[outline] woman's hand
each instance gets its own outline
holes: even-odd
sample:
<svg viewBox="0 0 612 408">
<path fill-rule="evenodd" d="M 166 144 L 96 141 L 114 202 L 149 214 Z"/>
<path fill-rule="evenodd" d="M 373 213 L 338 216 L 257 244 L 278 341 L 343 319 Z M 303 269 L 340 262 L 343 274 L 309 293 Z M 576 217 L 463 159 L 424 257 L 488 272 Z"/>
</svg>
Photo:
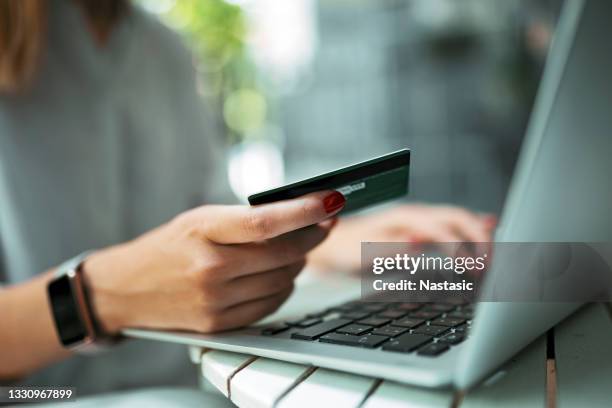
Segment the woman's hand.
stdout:
<svg viewBox="0 0 612 408">
<path fill-rule="evenodd" d="M 296 199 L 254 207 L 240 206 L 205 206 L 183 213 L 168 223 L 130 242 L 95 253 L 85 262 L 84 271 L 92 298 L 93 307 L 104 329 L 110 333 L 116 333 L 126 327 L 196 330 L 202 332 L 211 332 L 241 327 L 256 321 L 277 309 L 291 293 L 294 279 L 304 266 L 306 254 L 325 239 L 333 223 L 328 219 L 341 210 L 346 200 L 340 193 L 328 191 L 310 194 Z"/>
<path fill-rule="evenodd" d="M 371 215 L 359 216 L 340 221 L 324 244 L 320 246 L 309 255 L 309 259 L 314 266 L 325 270 L 329 269 L 349 271 L 357 271 L 360 267 L 360 245 L 361 241 L 378 242 L 402 242 L 425 243 L 462 242 L 490 242 L 497 219 L 492 215 L 480 215 L 458 207 L 446 206 L 420 205 L 402 205 L 389 210 Z"/>
</svg>

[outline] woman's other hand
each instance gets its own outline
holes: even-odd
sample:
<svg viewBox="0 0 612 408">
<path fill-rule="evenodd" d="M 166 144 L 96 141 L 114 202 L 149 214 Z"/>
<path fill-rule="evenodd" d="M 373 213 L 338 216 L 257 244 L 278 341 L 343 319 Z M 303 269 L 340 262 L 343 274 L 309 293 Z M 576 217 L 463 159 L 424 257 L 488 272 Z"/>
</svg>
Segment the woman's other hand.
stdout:
<svg viewBox="0 0 612 408">
<path fill-rule="evenodd" d="M 241 206 L 204 206 L 185 212 L 166 224 L 130 242 L 96 252 L 85 262 L 84 269 L 94 308 L 103 328 L 110 333 L 116 333 L 126 327 L 193 330 L 203 332 L 211 332 L 236 328 L 250 324 L 273 312 L 285 301 L 292 291 L 294 279 L 304 266 L 306 254 L 325 239 L 333 224 L 331 218 L 344 207 L 345 199 L 339 192 L 327 191 L 307 195 L 299 198 L 255 207 Z"/>
<path fill-rule="evenodd" d="M 459 207 L 435 205 L 412 204 L 414 205 L 402 205 L 389 210 L 370 215 L 358 216 L 341 220 L 324 244 L 315 249 L 309 256 L 309 261 L 319 269 L 328 270 L 354 271 L 359 270 L 361 258 L 360 253 L 362 241 L 375 242 L 401 242 L 424 243 L 465 242 L 490 242 L 496 223 L 495 216 L 488 214 L 478 214 Z"/>
</svg>

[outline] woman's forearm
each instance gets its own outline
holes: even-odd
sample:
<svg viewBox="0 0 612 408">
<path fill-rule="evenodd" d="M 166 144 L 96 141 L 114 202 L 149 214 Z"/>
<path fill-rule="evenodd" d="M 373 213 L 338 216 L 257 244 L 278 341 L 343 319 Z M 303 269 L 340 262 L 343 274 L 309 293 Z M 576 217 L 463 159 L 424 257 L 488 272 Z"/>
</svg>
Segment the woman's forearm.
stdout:
<svg viewBox="0 0 612 408">
<path fill-rule="evenodd" d="M 0 362 L 0 381 L 14 380 L 27 375 L 51 363 L 67 357 L 71 354 L 60 344 L 56 333 L 52 316 L 48 304 L 46 289 L 47 283 L 52 277 L 52 272 L 47 272 L 29 281 L 0 290 Z"/>
</svg>

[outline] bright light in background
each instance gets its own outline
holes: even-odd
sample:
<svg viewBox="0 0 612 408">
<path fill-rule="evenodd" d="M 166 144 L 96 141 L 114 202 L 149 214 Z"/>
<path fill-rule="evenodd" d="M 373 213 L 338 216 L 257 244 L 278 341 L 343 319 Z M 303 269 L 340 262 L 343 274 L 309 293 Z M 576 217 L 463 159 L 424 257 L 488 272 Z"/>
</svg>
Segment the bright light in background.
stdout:
<svg viewBox="0 0 612 408">
<path fill-rule="evenodd" d="M 311 62 L 316 46 L 316 32 L 315 9 L 316 5 L 314 0 L 234 0 L 233 2 L 243 6 L 249 22 L 249 45 L 255 60 L 268 76 L 276 82 L 291 81 L 298 75 L 301 70 Z"/>
<path fill-rule="evenodd" d="M 488 28 L 493 29 L 497 27 L 496 18 L 502 15 L 510 2 L 488 2 L 480 0 L 462 0 L 460 3 L 455 0 L 420 0 L 412 2 L 412 8 L 415 19 L 428 29 L 436 31 L 451 31 L 459 29 L 464 30 L 484 30 Z"/>
<path fill-rule="evenodd" d="M 227 125 L 233 130 L 247 135 L 251 132 L 256 131 L 263 128 L 266 118 L 267 106 L 267 102 L 260 92 L 252 89 L 240 89 L 230 93 L 224 102 L 223 109 L 223 114 Z"/>
<path fill-rule="evenodd" d="M 244 11 L 248 24 L 247 41 L 249 52 L 263 76 L 278 86 L 291 86 L 304 69 L 308 67 L 313 57 L 316 45 L 315 0 L 225 0 L 241 7 Z M 266 102 L 250 90 L 241 89 L 234 92 L 228 97 L 224 106 L 224 116 L 229 127 L 248 136 L 246 141 L 234 146 L 230 152 L 228 168 L 230 184 L 235 194 L 245 202 L 247 195 L 281 185 L 284 180 L 284 163 L 281 146 L 282 142 L 270 131 L 276 127 L 267 121 Z"/>
<path fill-rule="evenodd" d="M 175 4 L 176 0 L 140 0 L 139 4 L 146 10 L 154 14 L 164 14 L 170 11 Z"/>
<path fill-rule="evenodd" d="M 283 133 L 273 120 L 274 102 L 268 98 L 266 86 L 272 85 L 277 93 L 282 90 L 290 91 L 304 72 L 310 66 L 316 46 L 316 0 L 135 0 L 146 10 L 161 17 L 171 27 L 184 34 L 192 46 L 200 63 L 196 67 L 201 75 L 198 82 L 198 90 L 203 96 L 211 97 L 220 109 L 225 123 L 228 140 L 233 146 L 229 153 L 228 170 L 231 187 L 239 198 L 245 199 L 249 194 L 282 184 L 284 177 L 284 166 L 282 153 Z"/>
<path fill-rule="evenodd" d="M 246 202 L 248 195 L 282 185 L 284 177 L 284 164 L 281 152 L 277 145 L 266 141 L 255 141 L 251 142 L 244 142 L 233 147 L 230 151 L 228 169 L 230 186 L 234 192 L 241 200 Z"/>
<path fill-rule="evenodd" d="M 242 7 L 250 4 L 253 3 L 254 0 L 225 0 L 227 3 L 235 5 Z"/>
</svg>

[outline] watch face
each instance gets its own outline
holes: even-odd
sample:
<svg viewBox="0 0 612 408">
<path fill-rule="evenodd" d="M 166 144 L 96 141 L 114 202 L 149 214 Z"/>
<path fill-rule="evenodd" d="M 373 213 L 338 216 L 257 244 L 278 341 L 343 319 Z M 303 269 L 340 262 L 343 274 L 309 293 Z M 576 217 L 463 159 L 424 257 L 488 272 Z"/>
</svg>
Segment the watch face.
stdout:
<svg viewBox="0 0 612 408">
<path fill-rule="evenodd" d="M 87 337 L 86 329 L 78 308 L 77 301 L 74 296 L 69 276 L 63 275 L 50 283 L 48 287 L 48 292 L 53 314 L 54 314 L 56 327 L 61 341 L 64 346 L 72 345 L 82 341 Z"/>
</svg>

